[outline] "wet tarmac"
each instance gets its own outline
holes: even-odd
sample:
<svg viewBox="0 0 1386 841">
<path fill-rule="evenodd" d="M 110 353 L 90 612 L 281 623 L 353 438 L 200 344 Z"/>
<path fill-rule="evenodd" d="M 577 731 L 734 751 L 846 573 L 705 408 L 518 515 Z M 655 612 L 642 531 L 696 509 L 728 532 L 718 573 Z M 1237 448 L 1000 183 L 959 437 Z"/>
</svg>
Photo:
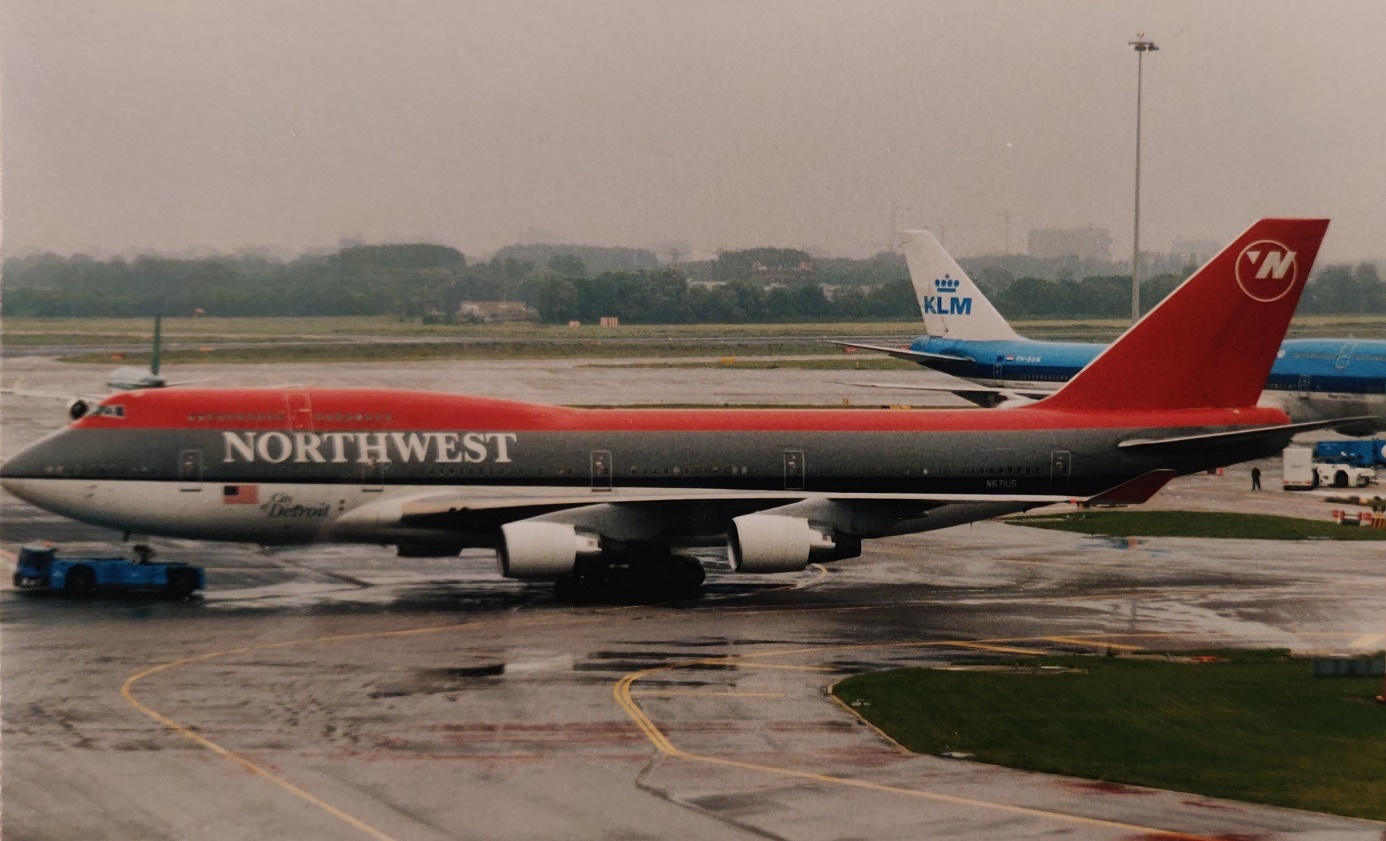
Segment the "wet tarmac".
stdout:
<svg viewBox="0 0 1386 841">
<path fill-rule="evenodd" d="M 5 837 L 30 839 L 341 838 L 766 838 L 1383 839 L 1386 825 L 905 754 L 826 695 L 833 682 L 861 671 L 1027 652 L 1269 645 L 1301 650 L 1368 651 L 1386 646 L 1386 552 L 1374 544 L 1095 538 L 990 522 L 869 543 L 864 556 L 789 576 L 735 576 L 711 553 L 706 597 L 684 603 L 562 603 L 549 587 L 501 580 L 488 552 L 468 552 L 458 559 L 398 559 L 379 547 L 325 546 L 268 553 L 246 546 L 159 540 L 161 555 L 207 566 L 206 596 L 179 604 L 149 597 L 73 601 L 0 591 Z M 525 397 L 591 403 L 582 393 L 625 404 L 675 391 L 686 370 L 584 368 L 568 363 L 387 366 L 393 383 Z M 1327 505 L 1313 496 L 1250 492 L 1245 468 L 1178 480 L 1155 504 L 1326 515 Z M 824 392 L 823 404 L 842 402 L 822 371 L 696 371 L 705 400 L 734 402 L 754 386 L 756 401 Z M 114 540 L 118 535 L 62 521 L 6 496 L 0 502 L 5 550 L 31 540 Z M 7 401 L 0 453 L 6 455 L 59 423 L 60 405 Z M 249 381 L 373 382 L 371 365 L 236 369 Z M 80 389 L 66 365 L 51 376 Z"/>
</svg>

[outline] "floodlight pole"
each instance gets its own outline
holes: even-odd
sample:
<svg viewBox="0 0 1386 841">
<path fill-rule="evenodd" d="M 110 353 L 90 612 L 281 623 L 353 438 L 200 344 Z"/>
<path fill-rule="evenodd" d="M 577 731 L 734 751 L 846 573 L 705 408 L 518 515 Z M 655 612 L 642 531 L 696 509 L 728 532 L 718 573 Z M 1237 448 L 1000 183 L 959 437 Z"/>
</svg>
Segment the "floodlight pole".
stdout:
<svg viewBox="0 0 1386 841">
<path fill-rule="evenodd" d="M 1140 271 L 1139 254 L 1140 232 L 1140 185 L 1141 163 L 1141 120 L 1143 56 L 1145 52 L 1160 49 L 1153 42 L 1145 39 L 1143 33 L 1138 33 L 1136 40 L 1127 42 L 1136 50 L 1138 61 L 1137 109 L 1136 138 L 1135 175 L 1134 220 L 1132 273 L 1132 324 L 1140 319 Z"/>
</svg>

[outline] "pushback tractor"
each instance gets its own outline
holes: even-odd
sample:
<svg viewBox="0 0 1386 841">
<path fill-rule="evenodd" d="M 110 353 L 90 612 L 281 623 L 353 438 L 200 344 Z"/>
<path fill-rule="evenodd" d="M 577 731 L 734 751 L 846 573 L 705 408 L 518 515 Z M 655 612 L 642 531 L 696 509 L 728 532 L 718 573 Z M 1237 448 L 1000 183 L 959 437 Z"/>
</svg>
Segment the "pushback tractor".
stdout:
<svg viewBox="0 0 1386 841">
<path fill-rule="evenodd" d="M 21 547 L 13 581 L 14 585 L 21 590 L 33 592 L 57 592 L 72 596 L 86 596 L 99 591 L 161 591 L 174 598 L 183 599 L 205 588 L 205 573 L 201 568 L 180 562 L 160 562 L 152 560 L 153 552 L 148 546 L 136 545 L 134 560 L 118 554 L 106 555 L 60 556 L 56 547 L 44 545 Z"/>
</svg>

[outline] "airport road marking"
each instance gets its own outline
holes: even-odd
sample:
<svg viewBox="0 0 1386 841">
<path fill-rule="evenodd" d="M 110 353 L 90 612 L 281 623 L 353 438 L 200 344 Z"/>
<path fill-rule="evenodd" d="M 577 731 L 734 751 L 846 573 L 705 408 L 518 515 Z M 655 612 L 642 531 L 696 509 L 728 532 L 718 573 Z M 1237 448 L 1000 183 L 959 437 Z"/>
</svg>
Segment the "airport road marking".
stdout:
<svg viewBox="0 0 1386 841">
<path fill-rule="evenodd" d="M 1048 651 L 1010 646 L 998 645 L 976 642 L 949 642 L 940 644 L 952 647 L 980 650 L 1002 653 L 1040 656 L 1054 653 Z"/>
<path fill-rule="evenodd" d="M 174 732 L 215 753 L 239 765 L 250 772 L 268 780 L 301 799 L 367 835 L 382 841 L 395 841 L 392 837 L 374 827 L 322 800 L 242 756 L 190 730 L 138 701 L 129 691 L 133 682 L 163 669 L 156 667 L 128 678 L 121 691 L 122 697 L 138 710 Z"/>
<path fill-rule="evenodd" d="M 650 690 L 638 689 L 634 690 L 641 698 L 650 697 L 729 697 L 752 698 L 785 698 L 785 693 L 720 691 L 708 691 Z"/>
<path fill-rule="evenodd" d="M 1105 642 L 1089 638 L 1071 637 L 1056 637 L 1044 638 L 1048 641 L 1063 644 L 1077 645 L 1094 648 L 1134 651 L 1144 650 L 1143 646 Z"/>
<path fill-rule="evenodd" d="M 143 703 L 134 694 L 134 686 L 143 679 L 168 670 L 232 655 L 283 648 L 394 637 L 440 633 L 474 627 L 481 623 L 469 622 L 388 631 L 335 635 L 232 648 L 173 660 L 144 670 L 127 678 L 119 691 L 123 699 L 141 713 L 171 731 L 277 785 L 286 791 L 379 841 L 395 841 L 389 835 L 319 798 L 239 754 L 198 733 Z M 638 604 L 596 610 L 596 615 L 542 619 L 518 623 L 528 626 L 604 621 L 607 614 L 651 606 Z M 818 574 L 806 582 L 798 582 L 749 593 L 720 596 L 718 600 L 745 598 L 777 590 L 800 589 L 820 583 L 828 576 L 828 570 L 820 564 L 813 564 Z M 646 736 L 654 740 L 662 737 L 656 731 L 646 731 Z"/>
<path fill-rule="evenodd" d="M 912 755 L 912 752 L 880 728 L 868 720 L 855 709 L 850 706 L 835 694 L 835 687 L 842 681 L 836 681 L 827 687 L 827 695 L 834 703 L 856 719 L 861 724 L 874 732 L 881 739 L 892 746 L 898 752 L 905 755 Z"/>
<path fill-rule="evenodd" d="M 946 803 L 1068 823 L 1156 835 L 1171 841 L 1215 841 L 1209 837 L 1128 823 L 901 787 L 867 781 L 688 752 L 676 746 L 634 699 L 633 686 L 637 681 L 658 673 L 704 665 L 763 666 L 770 664 L 745 662 L 749 659 L 795 655 L 813 652 L 894 647 L 1004 645 L 1022 642 L 1045 641 L 1047 637 L 1018 639 L 972 640 L 946 640 L 831 646 L 711 658 L 671 663 L 627 674 L 613 685 L 613 698 L 657 750 L 670 757 L 703 764 L 734 768 Z M 1165 633 L 1138 635 L 1118 635 L 1128 639 L 1134 636 L 1175 637 Z M 888 743 L 899 745 L 887 737 Z"/>
<path fill-rule="evenodd" d="M 808 666 L 781 664 L 774 664 L 754 662 L 741 662 L 732 658 L 734 665 L 739 668 L 748 668 L 814 672 L 835 673 L 841 670 L 832 667 L 818 666 Z"/>
<path fill-rule="evenodd" d="M 127 678 L 120 690 L 121 697 L 137 710 L 169 730 L 238 765 L 378 841 L 395 841 L 393 837 L 308 792 L 244 756 L 221 745 L 141 702 L 134 694 L 133 689 L 136 683 L 150 676 L 180 667 L 237 654 L 312 645 L 433 634 L 472 628 L 481 623 L 466 622 L 384 631 L 343 634 L 238 647 L 181 658 L 148 668 Z M 555 625 L 603 621 L 607 617 L 603 615 L 587 615 L 535 620 L 516 624 L 527 626 Z M 598 611 L 602 614 L 643 606 L 635 605 Z"/>
</svg>

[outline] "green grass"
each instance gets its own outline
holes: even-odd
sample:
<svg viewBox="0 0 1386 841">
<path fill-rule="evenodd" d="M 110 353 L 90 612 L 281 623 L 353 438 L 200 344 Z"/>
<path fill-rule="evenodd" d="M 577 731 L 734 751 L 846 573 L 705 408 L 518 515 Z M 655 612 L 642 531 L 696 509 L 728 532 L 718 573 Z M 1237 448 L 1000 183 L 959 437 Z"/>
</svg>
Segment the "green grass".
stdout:
<svg viewBox="0 0 1386 841">
<path fill-rule="evenodd" d="M 834 694 L 910 750 L 920 753 L 966 752 L 985 762 L 1033 770 L 1386 821 L 1386 707 L 1372 701 L 1381 690 L 1381 678 L 1312 678 L 1309 664 L 1279 651 L 1216 651 L 1226 661 L 1206 663 L 1133 658 L 1053 657 L 1024 661 L 1021 668 L 1004 671 L 955 671 L 907 669 L 849 678 L 835 686 Z M 1079 671 L 1040 672 L 1039 665 L 1061 666 Z"/>
<path fill-rule="evenodd" d="M 518 322 L 472 325 L 425 325 L 388 316 L 362 317 L 262 318 L 165 318 L 163 328 L 169 340 L 213 343 L 217 340 L 258 341 L 295 341 L 366 336 L 409 338 L 460 336 L 508 339 L 525 342 L 548 339 L 684 339 L 692 337 L 794 337 L 806 339 L 828 336 L 874 337 L 894 339 L 911 338 L 923 332 L 919 321 L 774 324 L 668 325 L 627 325 L 611 330 L 588 324 L 578 328 Z M 70 344 L 100 344 L 124 341 L 147 341 L 152 331 L 152 318 L 5 318 L 0 342 L 12 345 Z M 1128 325 L 1121 319 L 1069 320 L 1019 320 L 1014 326 L 1023 335 L 1041 339 L 1106 342 L 1119 335 Z M 1354 336 L 1358 338 L 1386 338 L 1386 315 L 1298 316 L 1290 328 L 1291 337 L 1320 336 Z"/>
<path fill-rule="evenodd" d="M 1348 540 L 1386 540 L 1386 530 L 1341 526 L 1326 518 L 1321 521 L 1271 515 L 1186 511 L 1087 510 L 1062 513 L 1008 518 L 1006 523 L 1097 535 L 1120 536 L 1177 537 L 1287 540 L 1325 539 Z"/>
<path fill-rule="evenodd" d="M 161 356 L 163 362 L 178 364 L 246 364 L 251 363 L 413 361 L 465 359 L 564 359 L 709 356 L 734 358 L 797 355 L 841 355 L 840 349 L 815 339 L 796 340 L 790 339 L 766 342 L 740 342 L 734 339 L 693 343 L 674 340 L 641 342 L 584 340 L 490 341 L 475 343 L 344 342 L 337 340 L 321 343 L 290 344 L 276 343 L 248 347 L 218 348 L 210 343 L 205 350 L 165 350 Z M 85 353 L 59 358 L 62 362 L 101 363 L 112 361 L 108 353 Z M 149 355 L 145 353 L 122 354 L 124 364 L 148 364 Z M 827 367 L 852 367 L 851 362 Z"/>
<path fill-rule="evenodd" d="M 403 339 L 457 336 L 521 340 L 630 339 L 707 337 L 790 337 L 855 336 L 914 337 L 922 331 L 920 322 L 837 322 L 778 324 L 627 325 L 612 329 L 587 324 L 578 328 L 522 322 L 503 322 L 487 324 L 424 325 L 415 320 L 402 322 L 392 316 L 364 317 L 266 318 L 164 318 L 164 336 L 189 342 L 210 339 L 251 340 L 257 338 L 292 341 L 322 337 L 383 336 Z M 78 341 L 147 340 L 152 332 L 153 318 L 74 318 L 52 319 L 11 317 L 4 320 L 5 342 L 54 343 L 67 339 Z"/>
</svg>

